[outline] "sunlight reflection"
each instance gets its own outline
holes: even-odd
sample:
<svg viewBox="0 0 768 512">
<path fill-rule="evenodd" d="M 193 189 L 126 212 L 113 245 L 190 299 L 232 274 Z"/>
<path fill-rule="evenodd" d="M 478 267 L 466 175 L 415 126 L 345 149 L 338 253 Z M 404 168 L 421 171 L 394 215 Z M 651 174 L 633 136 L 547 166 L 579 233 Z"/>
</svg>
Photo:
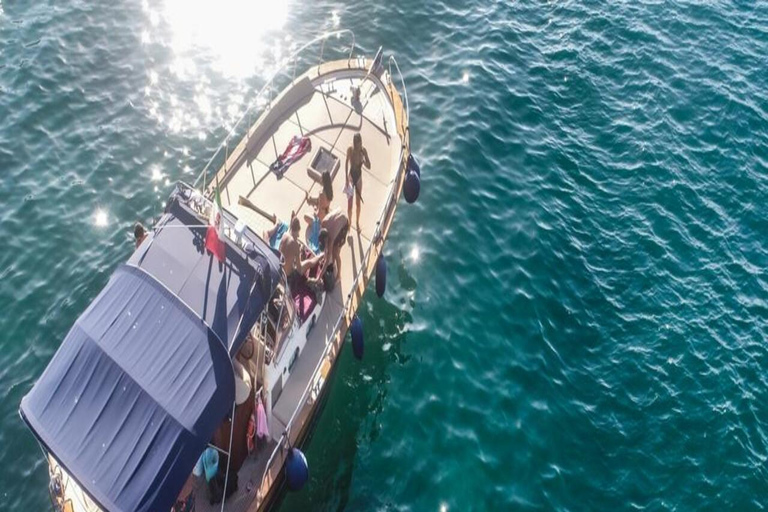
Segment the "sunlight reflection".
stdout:
<svg viewBox="0 0 768 512">
<path fill-rule="evenodd" d="M 412 249 L 410 256 L 413 262 L 417 262 L 419 259 L 420 255 L 418 246 L 414 246 Z"/>
<path fill-rule="evenodd" d="M 219 0 L 215 2 L 189 2 L 185 0 L 166 0 L 162 12 L 163 20 L 168 23 L 173 35 L 171 45 L 176 56 L 203 48 L 210 50 L 215 55 L 215 64 L 223 73 L 238 77 L 243 77 L 253 73 L 260 63 L 265 37 L 268 33 L 282 29 L 289 13 L 289 2 L 270 0 Z M 152 25 L 157 26 L 159 14 L 145 4 Z"/>
<path fill-rule="evenodd" d="M 177 78 L 182 79 L 186 79 L 191 78 L 195 76 L 197 72 L 197 68 L 193 60 L 189 58 L 182 57 L 178 57 L 174 62 L 171 67 L 172 72 Z"/>
<path fill-rule="evenodd" d="M 268 76 L 296 44 L 290 34 L 283 33 L 291 2 L 268 0 L 223 0 L 213 3 L 192 3 L 181 0 L 165 0 L 161 3 L 142 0 L 142 10 L 145 16 L 145 25 L 140 39 L 150 57 L 161 48 L 169 50 L 171 55 L 166 64 L 149 66 L 146 71 L 148 79 L 144 85 L 145 106 L 148 114 L 172 133 L 183 133 L 204 141 L 212 131 L 220 127 L 231 128 L 254 100 L 251 96 L 253 84 L 248 81 L 253 76 Z M 154 56 L 147 61 L 155 62 Z"/>
<path fill-rule="evenodd" d="M 138 35 L 146 56 L 145 81 L 142 85 L 144 97 L 141 105 L 144 112 L 170 134 L 193 140 L 205 141 L 233 128 L 250 106 L 264 107 L 267 98 L 257 98 L 255 92 L 265 77 L 269 76 L 298 45 L 290 31 L 285 29 L 293 2 L 289 0 L 220 0 L 216 2 L 190 2 L 182 0 L 140 0 L 144 21 Z M 178 165 L 150 166 L 145 172 L 150 173 L 152 185 L 156 192 L 183 175 L 193 173 L 199 162 L 188 160 L 189 148 L 179 148 L 165 159 L 178 160 Z M 339 13 L 334 13 L 332 23 L 341 23 Z"/>
<path fill-rule="evenodd" d="M 108 216 L 107 212 L 101 209 L 97 209 L 94 213 L 93 219 L 94 225 L 100 227 L 105 227 L 108 223 Z"/>
</svg>

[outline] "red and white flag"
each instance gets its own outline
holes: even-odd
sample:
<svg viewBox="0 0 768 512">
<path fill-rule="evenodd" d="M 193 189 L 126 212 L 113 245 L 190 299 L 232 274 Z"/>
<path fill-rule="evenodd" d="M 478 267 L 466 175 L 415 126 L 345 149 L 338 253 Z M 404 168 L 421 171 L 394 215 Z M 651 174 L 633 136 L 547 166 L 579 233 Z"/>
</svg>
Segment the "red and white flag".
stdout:
<svg viewBox="0 0 768 512">
<path fill-rule="evenodd" d="M 207 229 L 205 244 L 206 249 L 216 256 L 220 263 L 226 259 L 226 245 L 224 241 L 223 225 L 221 213 L 222 209 L 218 185 L 215 190 L 215 196 L 209 220 L 209 225 Z"/>
</svg>

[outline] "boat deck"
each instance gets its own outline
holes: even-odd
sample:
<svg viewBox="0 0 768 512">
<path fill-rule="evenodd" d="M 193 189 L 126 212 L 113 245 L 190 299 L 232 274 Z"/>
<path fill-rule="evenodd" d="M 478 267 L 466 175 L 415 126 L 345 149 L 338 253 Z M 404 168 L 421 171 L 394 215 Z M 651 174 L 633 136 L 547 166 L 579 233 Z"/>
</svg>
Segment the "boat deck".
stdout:
<svg viewBox="0 0 768 512">
<path fill-rule="evenodd" d="M 238 473 L 238 490 L 226 500 L 225 510 L 229 512 L 245 512 L 252 505 L 269 457 L 276 445 L 275 440 L 269 439 L 266 443 L 260 446 L 254 455 L 248 457 L 243 464 Z M 195 512 L 216 512 L 221 510 L 221 503 L 215 504 L 209 504 L 207 487 L 200 479 L 197 484 L 195 495 Z"/>
<path fill-rule="evenodd" d="M 343 314 L 343 307 L 333 300 L 325 303 L 313 329 L 308 337 L 307 342 L 301 356 L 292 371 L 289 379 L 284 387 L 280 398 L 272 410 L 272 421 L 270 428 L 273 438 L 278 439 L 289 423 L 296 407 L 313 374 L 332 332 L 337 319 Z"/>
<path fill-rule="evenodd" d="M 330 295 L 299 359 L 273 411 L 275 418 L 285 426 L 289 420 L 318 362 L 327 341 L 332 335 L 335 322 L 342 314 L 345 301 L 352 290 L 355 276 L 376 232 L 378 222 L 392 191 L 399 163 L 401 142 L 396 130 L 393 110 L 379 80 L 367 79 L 364 84 L 353 73 L 341 71 L 330 76 L 324 75 L 322 81 L 312 82 L 307 78 L 293 88 L 306 93 L 292 105 L 287 105 L 285 114 L 277 117 L 273 125 L 260 140 L 247 142 L 243 156 L 235 154 L 230 160 L 239 163 L 239 167 L 229 171 L 220 187 L 222 204 L 257 233 L 262 233 L 273 225 L 269 218 L 237 203 L 240 197 L 244 197 L 278 220 L 288 222 L 293 211 L 302 219 L 304 215 L 314 215 L 313 207 L 307 204 L 307 195 L 316 196 L 322 188 L 306 171 L 319 148 L 325 148 L 338 158 L 339 164 L 333 179 L 334 198 L 330 207 L 347 210 L 347 199 L 344 193 L 346 151 L 355 133 L 360 132 L 371 161 L 371 169 L 363 169 L 363 202 L 358 230 L 353 217 L 345 246 L 341 249 L 341 282 Z M 311 137 L 312 149 L 279 179 L 269 168 L 295 135 Z M 361 104 L 352 105 L 352 89 L 361 85 Z M 278 436 L 284 430 L 276 425 L 270 428 Z"/>
<path fill-rule="evenodd" d="M 317 196 L 322 187 L 307 170 L 321 147 L 339 159 L 333 178 L 334 197 L 330 208 L 347 212 L 347 198 L 344 194 L 346 151 L 356 133 L 360 133 L 371 162 L 371 169 L 363 168 L 362 205 L 359 230 L 353 212 L 347 240 L 341 251 L 340 280 L 332 293 L 327 294 L 320 313 L 303 349 L 272 410 L 269 424 L 271 449 L 261 449 L 257 456 L 249 459 L 239 473 L 239 489 L 226 503 L 224 510 L 239 512 L 253 506 L 253 495 L 272 449 L 281 438 L 315 373 L 328 343 L 333 342 L 338 319 L 354 313 L 360 298 L 347 304 L 365 256 L 372 248 L 383 213 L 396 190 L 403 141 L 396 128 L 396 117 L 385 85 L 386 77 L 369 77 L 364 80 L 360 69 L 366 65 L 362 62 L 351 69 L 338 68 L 319 76 L 315 68 L 296 80 L 257 121 L 244 140 L 233 152 L 211 186 L 218 183 L 223 207 L 243 221 L 256 233 L 262 233 L 273 226 L 274 220 L 289 222 L 292 212 L 299 216 L 305 229 L 304 215 L 313 216 L 314 210 L 307 202 L 307 196 Z M 285 149 L 293 136 L 310 137 L 312 149 L 288 169 L 281 178 L 268 168 Z M 205 488 L 198 491 L 198 510 L 221 510 L 221 505 L 209 507 Z M 263 214 L 238 203 L 241 197 L 255 204 Z M 353 87 L 361 87 L 360 103 L 353 102 Z M 331 369 L 323 367 L 322 377 Z M 366 271 L 372 268 L 369 260 Z"/>
<path fill-rule="evenodd" d="M 277 219 L 288 222 L 293 211 L 301 215 L 312 213 L 312 208 L 306 204 L 306 195 L 316 196 L 322 188 L 306 171 L 319 148 L 325 148 L 340 160 L 333 181 L 335 198 L 331 206 L 346 209 L 346 199 L 344 195 L 346 150 L 351 145 L 354 134 L 360 132 L 371 161 L 371 169 L 363 169 L 363 205 L 361 217 L 360 233 L 369 244 L 394 182 L 401 148 L 401 141 L 396 129 L 394 116 L 385 92 L 369 79 L 362 88 L 361 105 L 353 106 L 351 100 L 351 88 L 361 83 L 359 78 L 326 78 L 330 83 L 313 84 L 307 77 L 305 84 L 298 84 L 293 88 L 307 92 L 297 103 L 285 108 L 299 108 L 277 117 L 271 130 L 261 137 L 256 136 L 248 142 L 242 153 L 237 153 L 229 160 L 236 168 L 228 171 L 220 187 L 223 206 L 248 223 L 258 234 L 273 225 L 266 217 L 238 204 L 239 197 L 243 196 Z M 284 150 L 292 137 L 297 135 L 310 137 L 313 149 L 289 168 L 281 179 L 268 168 Z"/>
</svg>

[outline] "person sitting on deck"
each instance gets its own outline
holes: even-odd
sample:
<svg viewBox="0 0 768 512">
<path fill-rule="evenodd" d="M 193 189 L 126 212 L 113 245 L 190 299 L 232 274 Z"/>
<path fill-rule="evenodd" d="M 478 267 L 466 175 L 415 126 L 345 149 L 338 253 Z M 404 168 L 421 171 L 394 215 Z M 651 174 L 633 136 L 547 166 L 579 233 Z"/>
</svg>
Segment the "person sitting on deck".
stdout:
<svg viewBox="0 0 768 512">
<path fill-rule="evenodd" d="M 283 268 L 286 276 L 290 276 L 295 272 L 301 272 L 301 247 L 299 241 L 298 242 L 301 226 L 299 219 L 292 212 L 289 232 L 283 234 L 278 244 L 278 248 L 282 256 L 283 262 Z"/>
<path fill-rule="evenodd" d="M 328 233 L 326 229 L 321 228 L 317 236 L 317 248 L 310 253 L 306 258 L 302 259 L 301 268 L 301 274 L 309 278 L 309 274 L 313 274 L 315 276 L 321 276 L 327 265 L 328 260 L 325 256 L 327 253 L 326 249 L 328 246 Z M 312 272 L 310 271 L 320 264 L 319 272 Z"/>
<path fill-rule="evenodd" d="M 315 215 L 323 217 L 330 211 L 330 205 L 334 196 L 332 184 L 332 179 L 330 174 L 328 171 L 324 171 L 321 176 L 322 185 L 322 189 L 317 197 L 307 196 L 307 203 L 315 207 Z"/>
<path fill-rule="evenodd" d="M 307 196 L 307 203 L 314 206 L 314 215 L 310 216 L 305 214 L 304 218 L 308 225 L 306 236 L 307 244 L 313 252 L 318 252 L 319 248 L 318 238 L 321 227 L 321 223 L 330 210 L 330 204 L 334 197 L 332 185 L 332 178 L 328 171 L 322 172 L 322 186 L 323 190 L 315 197 Z"/>
<path fill-rule="evenodd" d="M 299 257 L 293 253 L 298 254 L 298 236 L 300 228 L 300 223 L 293 210 L 290 219 L 290 231 L 288 223 L 278 220 L 275 223 L 271 228 L 263 233 L 262 238 L 274 249 L 279 251 L 285 258 L 284 265 L 289 265 Z M 289 262 L 286 255 L 286 251 L 293 261 Z M 289 267 L 286 267 L 286 274 L 289 275 Z"/>
<path fill-rule="evenodd" d="M 363 146 L 360 132 L 354 134 L 353 141 L 353 145 L 347 148 L 345 165 L 346 171 L 346 185 L 345 190 L 348 196 L 348 209 L 347 218 L 351 220 L 352 212 L 352 196 L 355 195 L 357 211 L 356 224 L 359 231 L 360 227 L 360 211 L 362 200 L 362 170 L 363 166 L 370 170 L 371 165 L 366 148 Z"/>
<path fill-rule="evenodd" d="M 287 278 L 289 285 L 293 286 L 297 279 L 303 277 L 307 270 L 318 264 L 322 259 L 322 254 L 317 255 L 306 259 L 302 259 L 302 247 L 299 241 L 301 223 L 292 211 L 289 231 L 285 232 L 285 223 L 281 222 L 276 223 L 273 227 L 264 234 L 264 238 L 270 241 L 270 245 L 274 246 L 275 242 L 272 238 L 279 237 L 276 242 L 277 248 L 281 254 L 283 262 L 283 269 Z"/>
</svg>

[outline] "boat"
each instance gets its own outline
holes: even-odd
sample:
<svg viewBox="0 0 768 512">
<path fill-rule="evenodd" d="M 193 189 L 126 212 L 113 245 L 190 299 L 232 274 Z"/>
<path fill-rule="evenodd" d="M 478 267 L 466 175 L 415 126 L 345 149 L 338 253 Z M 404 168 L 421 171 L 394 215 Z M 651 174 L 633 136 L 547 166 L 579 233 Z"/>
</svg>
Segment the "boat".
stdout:
<svg viewBox="0 0 768 512">
<path fill-rule="evenodd" d="M 53 508 L 70 512 L 119 512 L 183 510 L 260 511 L 272 507 L 286 491 L 300 489 L 307 483 L 310 463 L 301 449 L 320 413 L 341 349 L 348 343 L 358 359 L 363 355 L 363 326 L 356 313 L 373 278 L 379 295 L 385 293 L 386 267 L 383 251 L 402 194 L 411 203 L 419 195 L 420 169 L 410 150 L 409 111 L 405 82 L 394 55 L 385 59 L 381 48 L 372 56 L 356 56 L 352 31 L 344 30 L 324 34 L 295 51 L 269 78 L 193 184 L 176 183 L 163 212 L 128 260 L 117 268 L 102 291 L 76 321 L 42 375 L 21 402 L 20 414 L 38 440 L 48 465 Z M 302 220 L 301 250 L 307 261 L 323 251 L 312 244 L 317 228 L 311 199 L 319 194 L 324 172 L 331 177 L 335 198 L 331 206 L 345 213 L 346 151 L 360 133 L 371 165 L 363 170 L 364 193 L 359 225 L 350 218 L 334 279 L 318 275 L 320 266 L 310 266 L 301 280 L 288 279 L 275 238 L 294 215 Z M 329 42 L 352 39 L 342 58 L 325 59 Z M 299 75 L 297 69 L 319 45 L 321 58 Z M 288 82 L 279 94 L 272 94 L 280 81 Z"/>
</svg>

